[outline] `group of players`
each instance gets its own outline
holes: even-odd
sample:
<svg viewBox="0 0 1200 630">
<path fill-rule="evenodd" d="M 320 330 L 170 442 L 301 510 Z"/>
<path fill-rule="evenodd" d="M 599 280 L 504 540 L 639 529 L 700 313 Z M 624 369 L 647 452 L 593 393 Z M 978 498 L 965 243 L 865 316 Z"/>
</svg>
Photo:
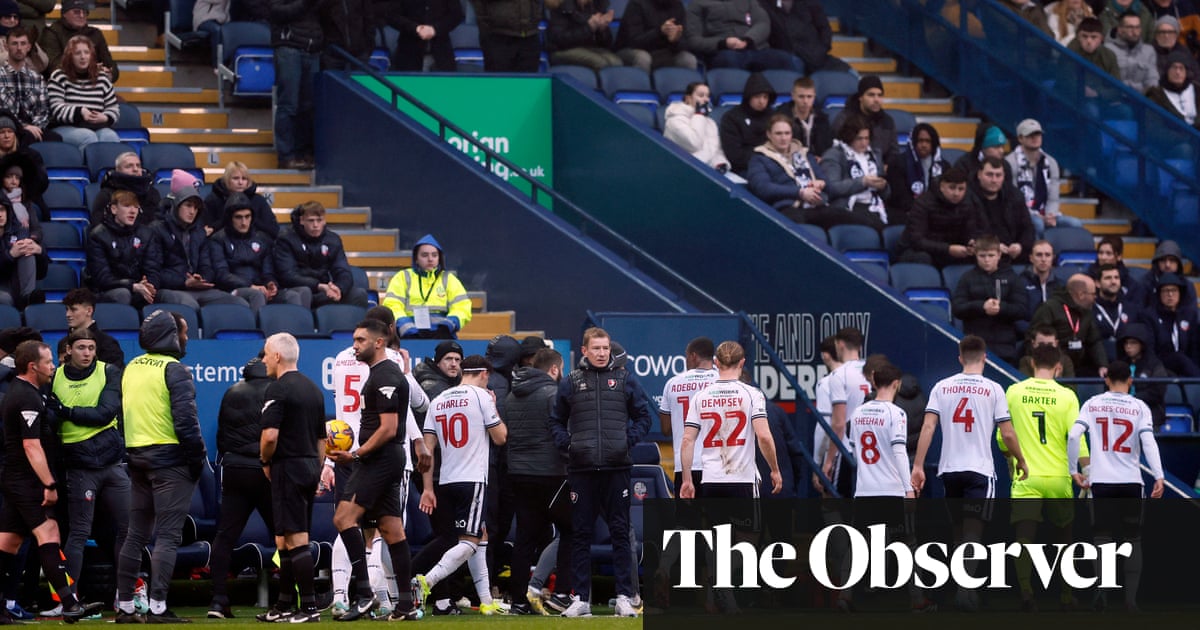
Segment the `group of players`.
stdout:
<svg viewBox="0 0 1200 630">
<path fill-rule="evenodd" d="M 903 372 L 888 362 L 872 364 L 869 373 L 862 354 L 864 337 L 856 328 L 844 328 L 821 346 L 831 371 L 816 385 L 816 406 L 828 425 L 816 427 L 815 452 L 824 476 L 813 474 L 813 483 L 825 496 L 854 497 L 856 521 L 868 503 L 872 515 L 893 513 L 903 522 L 901 500 L 915 498 L 926 488 L 925 461 L 936 431 L 942 431 L 942 444 L 937 470 L 947 498 L 961 500 L 954 533 L 960 542 L 981 542 L 995 492 L 997 465 L 993 458 L 993 438 L 997 441 L 1012 477 L 1013 523 L 1018 543 L 1033 543 L 1044 512 L 1057 542 L 1069 542 L 1074 511 L 1065 499 L 1073 499 L 1073 483 L 1097 499 L 1092 527 L 1098 544 L 1116 539 L 1131 543 L 1134 553 L 1125 564 L 1124 607 L 1134 611 L 1141 566 L 1140 541 L 1143 455 L 1155 481 L 1148 496 L 1161 498 L 1165 484 L 1149 407 L 1129 394 L 1133 379 L 1128 364 L 1118 361 L 1109 366 L 1105 380 L 1108 391 L 1079 404 L 1075 392 L 1054 381 L 1061 371 L 1061 354 L 1056 346 L 1039 346 L 1033 350 L 1034 376 L 1005 389 L 984 375 L 987 350 L 984 339 L 969 335 L 958 344 L 962 372 L 939 381 L 930 392 L 914 457 L 908 454 L 908 417 L 894 402 Z M 716 350 L 716 370 L 708 357 L 713 343 L 700 337 L 687 347 L 688 370 L 670 379 L 663 392 L 664 429 L 669 419 L 675 445 L 676 484 L 681 498 L 757 497 L 756 442 L 745 438 L 747 418 L 778 492 L 778 468 L 761 392 L 738 381 L 743 358 L 734 342 L 725 342 Z M 1017 559 L 1017 575 L 1023 610 L 1037 610 L 1031 579 L 1032 561 L 1026 553 Z M 977 592 L 960 589 L 955 598 L 960 610 L 977 610 L 980 604 Z M 915 588 L 911 590 L 913 611 L 936 611 L 936 604 Z M 852 610 L 852 588 L 839 592 L 835 605 L 842 610 Z M 1065 583 L 1060 598 L 1064 609 L 1077 605 Z M 1107 606 L 1106 597 L 1098 592 L 1094 607 Z"/>
</svg>

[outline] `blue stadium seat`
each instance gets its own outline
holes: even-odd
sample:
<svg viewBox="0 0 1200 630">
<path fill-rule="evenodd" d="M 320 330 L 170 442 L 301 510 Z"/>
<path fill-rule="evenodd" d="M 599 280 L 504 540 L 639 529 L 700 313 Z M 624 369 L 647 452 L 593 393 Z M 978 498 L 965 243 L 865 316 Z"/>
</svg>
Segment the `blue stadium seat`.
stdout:
<svg viewBox="0 0 1200 630">
<path fill-rule="evenodd" d="M 380 47 L 373 49 L 369 57 L 368 65 L 382 72 L 386 72 L 390 66 L 390 57 L 389 52 L 386 48 Z"/>
<path fill-rule="evenodd" d="M 361 288 L 368 292 L 368 305 L 374 306 L 380 303 L 378 290 L 372 287 L 369 279 L 366 274 L 365 270 L 355 265 L 351 265 L 351 272 L 353 281 L 352 286 L 356 288 Z"/>
<path fill-rule="evenodd" d="M 665 67 L 654 70 L 652 74 L 653 86 L 663 103 L 668 103 L 673 95 L 677 95 L 681 98 L 689 84 L 703 81 L 703 77 L 698 71 L 686 68 L 672 67 Z"/>
<path fill-rule="evenodd" d="M 201 325 L 204 339 L 263 339 L 264 335 L 258 327 L 254 312 L 247 307 L 235 304 L 213 304 L 201 307 L 200 312 Z"/>
<path fill-rule="evenodd" d="M 854 270 L 863 277 L 875 281 L 882 285 L 888 285 L 888 275 L 887 264 L 876 258 L 871 259 L 850 259 L 854 262 L 859 263 Z M 857 253 L 861 254 L 864 250 L 859 250 Z"/>
<path fill-rule="evenodd" d="M 183 50 L 201 47 L 211 44 L 209 32 L 193 30 L 193 11 L 195 4 L 195 0 L 169 0 L 167 8 L 166 29 L 163 35 L 163 39 L 168 49 L 173 48 Z"/>
<path fill-rule="evenodd" d="M 607 97 L 617 103 L 626 102 L 651 103 L 657 106 L 659 100 L 651 84 L 650 76 L 640 69 L 632 67 L 619 66 L 602 68 L 598 73 L 599 84 L 602 91 Z"/>
<path fill-rule="evenodd" d="M 269 27 L 263 22 L 229 22 L 222 27 L 217 75 L 219 92 L 223 94 L 225 82 L 232 84 L 232 95 L 245 97 L 270 97 L 275 80 L 273 52 Z"/>
<path fill-rule="evenodd" d="M 1170 201 L 1170 207 L 1173 213 L 1173 219 L 1177 224 L 1184 225 L 1193 225 L 1197 223 L 1197 214 L 1196 210 L 1200 205 L 1200 195 L 1187 190 L 1177 190 L 1172 195 Z"/>
<path fill-rule="evenodd" d="M 890 109 L 885 112 L 892 117 L 895 124 L 895 128 L 899 137 L 899 143 L 902 145 L 907 145 L 909 136 L 913 128 L 917 123 L 915 115 L 905 110 L 895 109 Z"/>
<path fill-rule="evenodd" d="M 1186 405 L 1166 405 L 1166 419 L 1161 431 L 1164 433 L 1190 433 L 1194 432 L 1194 428 L 1193 417 L 1191 408 Z"/>
<path fill-rule="evenodd" d="M 723 116 L 735 107 L 734 105 L 715 105 L 710 117 L 719 125 Z"/>
<path fill-rule="evenodd" d="M 140 110 L 135 104 L 123 101 L 118 103 L 119 107 L 119 118 L 117 122 L 114 126 L 114 129 L 145 129 L 141 119 Z"/>
<path fill-rule="evenodd" d="M 797 224 L 797 229 L 811 239 L 824 244 L 829 244 L 829 240 L 828 235 L 824 229 L 819 226 L 810 224 Z"/>
<path fill-rule="evenodd" d="M 264 335 L 268 336 L 281 332 L 286 332 L 298 337 L 312 337 L 316 333 L 311 310 L 295 304 L 267 304 L 258 310 L 258 324 Z"/>
<path fill-rule="evenodd" d="M 1107 120 L 1101 121 L 1112 128 L 1116 136 L 1106 131 L 1101 132 L 1101 153 L 1106 156 L 1112 156 L 1125 145 L 1117 139 L 1123 139 L 1128 143 L 1136 143 L 1138 134 L 1138 126 L 1135 120 L 1121 120 Z"/>
<path fill-rule="evenodd" d="M 622 102 L 617 104 L 621 111 L 629 115 L 637 123 L 649 129 L 657 129 L 657 124 L 656 109 L 641 103 Z"/>
<path fill-rule="evenodd" d="M 1186 189 L 1185 185 L 1172 174 L 1166 170 L 1160 167 L 1155 167 L 1158 174 L 1159 192 L 1163 197 L 1170 197 L 1173 192 L 1178 189 Z M 1196 164 L 1193 160 L 1179 159 L 1168 159 L 1164 161 L 1170 166 L 1176 169 L 1186 175 L 1196 176 Z"/>
<path fill-rule="evenodd" d="M 746 82 L 750 75 L 748 71 L 732 68 L 717 68 L 706 71 L 706 79 L 711 91 L 713 104 L 739 104 Z"/>
<path fill-rule="evenodd" d="M 79 287 L 78 275 L 76 269 L 68 264 L 60 263 L 50 263 L 47 267 L 47 273 L 39 282 L 39 286 L 44 293 L 47 302 L 61 302 L 68 291 Z"/>
<path fill-rule="evenodd" d="M 832 97 L 840 98 L 840 102 L 844 103 L 845 98 L 857 93 L 858 78 L 853 72 L 844 71 L 819 70 L 810 75 L 815 84 L 816 104 L 822 108 L 827 106 Z"/>
<path fill-rule="evenodd" d="M 853 262 L 863 262 L 881 265 L 886 269 L 889 263 L 888 253 L 882 248 L 879 232 L 870 227 L 861 225 L 835 225 L 828 230 L 831 245 Z"/>
<path fill-rule="evenodd" d="M 1074 264 L 1095 262 L 1095 240 L 1092 234 L 1084 228 L 1064 226 L 1046 228 L 1044 237 L 1053 247 L 1060 264 L 1067 262 Z M 1064 254 L 1070 254 L 1065 260 Z"/>
<path fill-rule="evenodd" d="M 141 317 L 137 310 L 130 305 L 114 303 L 99 303 L 95 305 L 94 318 L 99 325 L 101 329 L 118 339 L 132 339 L 136 340 L 141 323 Z"/>
<path fill-rule="evenodd" d="M 98 142 L 87 145 L 83 150 L 84 162 L 89 170 L 92 181 L 100 182 L 104 173 L 111 169 L 115 168 L 115 161 L 117 156 L 134 150 L 133 146 L 120 142 Z"/>
<path fill-rule="evenodd" d="M 942 157 L 948 162 L 953 165 L 964 155 L 966 154 L 966 151 L 956 148 L 943 146 L 941 149 Z"/>
<path fill-rule="evenodd" d="M 347 304 L 328 304 L 315 309 L 316 328 L 319 333 L 329 335 L 339 331 L 353 331 L 356 325 L 363 320 L 366 312 L 365 308 Z"/>
<path fill-rule="evenodd" d="M 187 305 L 181 304 L 164 304 L 151 304 L 143 307 L 141 313 L 143 319 L 158 310 L 166 311 L 180 314 L 184 319 L 188 327 L 188 334 L 190 338 L 199 338 L 200 332 L 199 316 L 195 309 Z"/>
<path fill-rule="evenodd" d="M 46 250 L 47 254 L 52 261 L 70 264 L 77 268 L 81 268 L 86 262 L 86 256 L 78 229 L 70 223 L 61 221 L 50 221 L 41 224 L 43 235 L 42 243 Z"/>
<path fill-rule="evenodd" d="M 24 325 L 45 333 L 53 331 L 64 333 L 68 330 L 64 307 L 60 304 L 46 303 L 42 304 L 33 304 L 26 307 L 23 312 L 24 320 Z"/>
<path fill-rule="evenodd" d="M 0 305 L 0 330 L 8 328 L 18 327 L 22 325 L 21 314 L 15 307 L 8 305 Z"/>
<path fill-rule="evenodd" d="M 36 142 L 29 146 L 43 158 L 49 179 L 69 182 L 82 191 L 90 180 L 90 173 L 84 165 L 83 156 L 81 152 L 76 146 L 61 142 Z"/>
<path fill-rule="evenodd" d="M 185 170 L 197 177 L 200 181 L 204 181 L 204 175 L 202 170 L 196 167 L 195 156 L 188 145 L 176 143 L 153 143 L 144 148 L 142 154 L 143 167 L 146 171 L 154 174 L 156 182 L 170 180 L 172 168 Z"/>
<path fill-rule="evenodd" d="M 121 142 L 128 144 L 140 155 L 141 148 L 150 142 L 149 131 L 143 125 L 138 108 L 131 103 L 119 102 L 119 119 L 114 128 Z"/>
<path fill-rule="evenodd" d="M 557 75 L 561 77 L 570 77 L 578 81 L 586 87 L 593 90 L 598 90 L 598 82 L 595 71 L 588 67 L 575 65 L 564 65 L 552 65 L 549 70 L 550 74 Z"/>
<path fill-rule="evenodd" d="M 884 248 L 888 253 L 889 257 L 894 260 L 898 257 L 900 240 L 905 229 L 905 225 L 890 225 L 885 227 L 882 233 Z"/>
<path fill-rule="evenodd" d="M 952 294 L 963 274 L 976 266 L 974 265 L 960 264 L 947 266 L 942 269 L 943 284 Z"/>
<path fill-rule="evenodd" d="M 60 220 L 64 221 L 79 220 L 87 221 L 88 217 L 83 192 L 73 185 L 63 181 L 51 181 L 47 189 L 43 194 L 43 198 L 51 214 L 52 220 Z"/>
<path fill-rule="evenodd" d="M 452 30 L 450 34 L 451 44 L 453 48 L 456 62 L 465 63 L 479 63 L 482 67 L 483 55 L 479 40 L 479 30 L 477 25 L 464 23 Z"/>
<path fill-rule="evenodd" d="M 778 69 L 768 69 L 763 71 L 764 76 L 779 96 L 786 102 L 790 102 L 791 98 L 791 91 L 794 81 L 803 76 L 803 74 L 792 70 Z"/>
<path fill-rule="evenodd" d="M 891 266 L 889 270 L 891 282 L 891 286 L 905 295 L 908 300 L 915 302 L 928 302 L 943 305 L 948 318 L 950 313 L 950 294 L 942 285 L 942 278 L 937 268 L 930 265 L 915 263 L 898 263 Z"/>
</svg>

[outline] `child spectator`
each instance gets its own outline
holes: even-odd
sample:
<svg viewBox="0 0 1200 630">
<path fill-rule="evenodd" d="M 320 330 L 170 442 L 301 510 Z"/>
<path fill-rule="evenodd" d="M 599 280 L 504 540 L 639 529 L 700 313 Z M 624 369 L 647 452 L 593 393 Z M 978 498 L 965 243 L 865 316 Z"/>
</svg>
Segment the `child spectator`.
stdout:
<svg viewBox="0 0 1200 630">
<path fill-rule="evenodd" d="M 1018 278 L 1010 266 L 1000 267 L 1001 254 L 1000 243 L 994 236 L 986 235 L 976 239 L 975 248 L 976 266 L 964 273 L 953 293 L 953 316 L 963 321 L 963 334 L 979 336 L 987 342 L 987 347 L 1002 359 L 1014 365 L 1017 359 L 1017 344 L 1020 338 L 1016 323 L 1026 316 L 1027 310 L 1023 288 Z"/>
<path fill-rule="evenodd" d="M 48 259 L 41 244 L 33 237 L 30 226 L 37 226 L 36 216 L 26 214 L 25 222 L 20 219 L 12 204 L 6 197 L 0 204 L 0 302 L 14 306 L 19 310 L 30 304 L 41 303 L 45 301 L 41 291 L 37 289 L 37 280 L 45 275 L 48 265 Z M 4 179 L 6 191 L 11 177 L 6 175 Z"/>
</svg>

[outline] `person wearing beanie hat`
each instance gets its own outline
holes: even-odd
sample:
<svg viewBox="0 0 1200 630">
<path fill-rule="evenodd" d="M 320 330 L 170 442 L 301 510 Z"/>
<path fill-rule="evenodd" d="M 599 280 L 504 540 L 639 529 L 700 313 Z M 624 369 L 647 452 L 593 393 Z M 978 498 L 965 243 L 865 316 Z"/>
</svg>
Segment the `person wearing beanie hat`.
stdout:
<svg viewBox="0 0 1200 630">
<path fill-rule="evenodd" d="M 1183 42 L 1181 22 L 1175 15 L 1166 14 L 1157 18 L 1155 25 L 1154 38 L 1151 43 L 1155 51 L 1157 59 L 1157 68 L 1161 79 L 1166 73 L 1169 65 L 1168 55 L 1177 50 L 1185 55 L 1180 59 L 1185 63 L 1190 77 L 1200 77 L 1200 65 Z M 1191 16 L 1195 21 L 1200 22 L 1200 16 Z"/>
<path fill-rule="evenodd" d="M 980 122 L 976 129 L 975 138 L 972 149 L 957 160 L 954 165 L 960 167 L 967 173 L 969 181 L 974 180 L 985 158 L 994 157 L 1003 160 L 1005 154 L 1006 136 L 995 124 L 987 122 Z M 1015 179 L 1008 163 L 1004 161 L 1005 179 L 1006 184 L 1014 188 L 1013 193 L 1019 193 L 1013 184 Z"/>
<path fill-rule="evenodd" d="M 213 272 L 213 282 L 217 288 L 244 299 L 254 312 L 267 303 L 288 303 L 310 308 L 311 294 L 289 288 L 279 289 L 274 271 L 273 250 L 275 239 L 258 227 L 252 201 L 241 192 L 228 195 L 221 223 L 225 226 L 211 235 L 207 248 Z"/>
<path fill-rule="evenodd" d="M 1193 68 L 1196 64 L 1195 58 L 1185 51 L 1173 50 L 1160 59 L 1165 65 L 1165 72 L 1160 76 L 1158 85 L 1149 89 L 1146 94 L 1148 98 L 1194 127 L 1200 130 L 1200 92 L 1196 86 L 1197 75 L 1193 73 Z"/>
<path fill-rule="evenodd" d="M 864 117 L 871 129 L 871 147 L 879 152 L 882 156 L 884 163 L 894 159 L 900 152 L 897 130 L 894 120 L 883 108 L 884 89 L 881 79 L 874 75 L 864 75 L 859 80 L 856 93 L 847 99 L 845 106 L 833 120 L 831 128 L 835 138 L 849 116 L 856 113 Z"/>
<path fill-rule="evenodd" d="M 521 340 L 520 347 L 520 365 L 525 366 L 531 365 L 534 356 L 541 350 L 549 347 L 544 339 L 540 337 L 531 335 Z"/>
<path fill-rule="evenodd" d="M 183 185 L 177 190 L 172 190 L 171 210 L 150 225 L 155 241 L 148 254 L 147 279 L 157 290 L 155 301 L 159 303 L 185 304 L 198 311 L 203 306 L 210 304 L 234 304 L 249 307 L 245 299 L 215 287 L 214 274 L 207 235 L 197 219 L 203 204 L 197 188 L 191 185 Z"/>
<path fill-rule="evenodd" d="M 421 387 L 431 399 L 445 390 L 458 384 L 461 377 L 461 365 L 464 355 L 461 345 L 452 340 L 446 340 L 436 345 L 434 357 L 427 357 L 413 368 L 412 373 Z"/>
<path fill-rule="evenodd" d="M 1017 146 L 1005 158 L 1016 188 L 1022 193 L 1022 199 L 1033 223 L 1036 238 L 1042 238 L 1045 228 L 1058 226 L 1083 227 L 1082 221 L 1075 217 L 1063 215 L 1060 209 L 1060 185 L 1061 171 L 1056 160 L 1042 149 L 1044 136 L 1040 123 L 1034 119 L 1025 119 L 1017 125 Z"/>
<path fill-rule="evenodd" d="M 1121 80 L 1132 89 L 1140 93 L 1144 93 L 1159 83 L 1159 77 L 1157 57 L 1155 49 L 1143 39 L 1143 18 L 1133 12 L 1128 11 L 1120 15 L 1115 37 L 1106 40 L 1105 46 L 1114 53 L 1117 59 Z"/>
<path fill-rule="evenodd" d="M 396 316 L 398 333 L 400 337 L 421 338 L 456 338 L 458 331 L 471 320 L 471 302 L 464 287 L 455 274 L 446 270 L 442 247 L 430 233 L 417 241 L 412 250 L 413 263 L 411 268 L 398 271 L 390 281 L 381 304 L 392 309 Z"/>
<path fill-rule="evenodd" d="M 277 281 L 282 288 L 291 289 L 310 295 L 309 302 L 314 309 L 331 303 L 350 304 L 367 308 L 367 288 L 355 286 L 354 279 L 340 236 L 326 226 L 326 210 L 320 202 L 308 200 L 291 211 L 291 229 L 281 231 L 274 245 L 274 267 Z"/>
<path fill-rule="evenodd" d="M 1177 273 L 1169 272 L 1160 275 L 1153 298 L 1156 303 L 1142 314 L 1141 320 L 1154 334 L 1154 352 L 1168 370 L 1179 376 L 1200 377 L 1200 318 L 1194 297 L 1187 301 L 1185 289 L 1191 284 Z"/>
<path fill-rule="evenodd" d="M 1164 240 L 1157 246 L 1153 256 L 1149 273 L 1142 279 L 1138 292 L 1143 299 L 1143 307 L 1147 310 L 1152 310 L 1157 302 L 1157 288 L 1163 276 L 1167 274 L 1176 274 L 1180 276 L 1184 274 L 1182 250 L 1174 240 Z M 1195 288 L 1191 283 L 1185 283 L 1182 304 L 1195 304 L 1197 300 Z"/>
<path fill-rule="evenodd" d="M 83 36 L 92 42 L 94 49 L 94 58 L 98 65 L 98 71 L 107 76 L 111 83 L 116 83 L 119 78 L 119 69 L 113 58 L 102 31 L 87 23 L 90 4 L 88 0 L 62 0 L 61 18 L 43 30 L 37 44 L 47 57 L 47 72 L 59 67 L 66 52 L 68 42 L 72 37 Z"/>
</svg>

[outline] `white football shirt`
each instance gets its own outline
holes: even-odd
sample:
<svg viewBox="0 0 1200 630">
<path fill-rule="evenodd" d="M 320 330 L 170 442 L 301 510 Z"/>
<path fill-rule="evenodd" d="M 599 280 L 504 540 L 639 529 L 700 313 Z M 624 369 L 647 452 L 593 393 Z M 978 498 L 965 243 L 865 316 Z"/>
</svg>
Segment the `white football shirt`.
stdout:
<svg viewBox="0 0 1200 630">
<path fill-rule="evenodd" d="M 486 483 L 488 479 L 489 449 L 491 442 L 487 430 L 501 422 L 489 391 L 472 385 L 460 384 L 441 393 L 431 401 L 423 429 L 424 433 L 436 435 L 443 453 L 439 483 L 444 484 L 463 482 Z"/>
<path fill-rule="evenodd" d="M 755 419 L 766 419 L 765 397 L 760 390 L 737 380 L 717 380 L 694 396 L 685 423 L 685 427 L 697 427 L 699 431 L 696 442 L 696 449 L 701 451 L 701 469 L 703 473 L 703 483 L 756 483 L 756 438 L 752 424 Z"/>
<path fill-rule="evenodd" d="M 886 496 L 903 497 L 911 487 L 906 447 L 907 431 L 907 418 L 904 411 L 890 402 L 873 401 L 861 404 L 847 420 L 847 436 L 857 463 L 856 482 L 854 496 Z"/>
<path fill-rule="evenodd" d="M 820 378 L 815 386 L 815 403 L 817 411 L 827 423 L 832 423 L 832 402 L 830 396 L 830 381 L 832 377 L 832 372 Z M 818 462 L 822 461 L 830 441 L 829 435 L 819 423 L 814 427 L 814 456 Z"/>
<path fill-rule="evenodd" d="M 925 412 L 938 415 L 942 438 L 942 445 L 938 468 L 939 475 L 951 472 L 975 472 L 989 478 L 995 478 L 992 444 L 996 423 L 1011 421 L 1004 388 L 982 375 L 972 375 L 960 373 L 939 381 L 930 392 Z"/>
<path fill-rule="evenodd" d="M 1081 408 L 1076 424 L 1081 426 L 1089 434 L 1090 452 L 1090 480 L 1095 483 L 1129 484 L 1134 483 L 1141 485 L 1143 481 L 1140 465 L 1143 450 L 1142 441 L 1144 435 L 1154 440 L 1152 415 L 1147 405 L 1142 401 L 1126 393 L 1107 392 L 1090 398 Z M 1155 471 L 1161 471 L 1161 462 L 1149 461 L 1150 467 Z"/>
<path fill-rule="evenodd" d="M 671 378 L 665 385 L 660 409 L 662 413 L 670 414 L 675 472 L 683 472 L 680 458 L 685 419 L 688 413 L 692 397 L 698 392 L 706 388 L 717 379 L 717 371 L 713 369 L 701 369 L 697 368 L 686 371 Z M 691 470 L 701 470 L 700 449 L 695 449 Z"/>
<path fill-rule="evenodd" d="M 844 363 L 831 374 L 830 383 L 831 415 L 832 413 L 832 406 L 843 402 L 846 406 L 846 420 L 850 418 L 858 407 L 863 404 L 872 388 L 862 373 L 865 360 L 859 359 Z M 849 441 L 843 438 L 843 443 L 848 445 Z"/>
<path fill-rule="evenodd" d="M 334 387 L 336 417 L 348 423 L 354 431 L 354 448 L 361 446 L 359 442 L 359 431 L 361 419 L 361 394 L 362 388 L 370 372 L 370 367 L 356 358 L 354 350 L 352 346 L 338 353 L 334 360 L 332 375 Z M 428 397 L 411 374 L 400 352 L 388 347 L 386 356 L 397 363 L 405 374 L 409 387 L 409 403 L 405 421 L 406 438 L 410 441 L 421 439 L 421 431 L 414 414 L 425 411 L 429 403 Z M 410 455 L 406 460 L 405 470 L 414 471 L 412 459 Z"/>
</svg>

